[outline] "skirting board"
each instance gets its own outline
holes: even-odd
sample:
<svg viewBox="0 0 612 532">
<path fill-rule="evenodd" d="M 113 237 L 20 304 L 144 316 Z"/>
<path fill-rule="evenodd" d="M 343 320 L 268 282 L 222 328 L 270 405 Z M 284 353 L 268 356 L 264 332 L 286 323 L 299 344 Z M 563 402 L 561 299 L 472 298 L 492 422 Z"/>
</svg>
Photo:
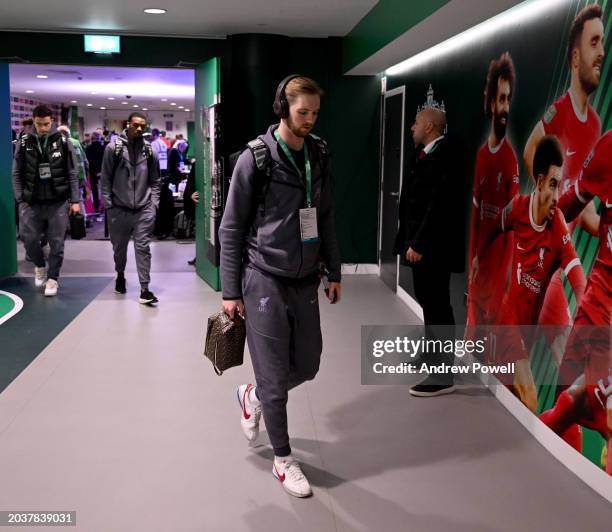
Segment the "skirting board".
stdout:
<svg viewBox="0 0 612 532">
<path fill-rule="evenodd" d="M 607 500 L 612 503 L 612 477 L 574 449 L 529 411 L 516 396 L 492 377 L 482 376 L 482 381 L 492 394 L 524 427 L 548 452 L 596 492 Z M 396 295 L 423 321 L 422 308 L 405 290 L 398 286 Z M 471 364 L 475 359 L 469 360 L 467 355 L 462 362 Z"/>
<path fill-rule="evenodd" d="M 380 274 L 380 269 L 378 264 L 356 263 L 347 263 L 341 265 L 341 273 L 344 275 L 369 275 L 373 274 L 378 275 Z"/>
<path fill-rule="evenodd" d="M 502 385 L 489 385 L 489 390 L 498 400 L 534 437 L 546 449 L 558 460 L 584 482 L 603 497 L 612 503 L 612 477 L 574 449 L 529 411 L 515 395 Z"/>
<path fill-rule="evenodd" d="M 494 377 L 490 375 L 481 375 L 480 379 L 492 394 L 547 451 L 592 489 L 607 500 L 612 503 L 612 477 L 584 456 L 578 452 L 535 416 L 507 387 L 503 385 Z M 470 364 L 477 360 L 472 356 L 466 354 L 461 363 Z"/>
<path fill-rule="evenodd" d="M 422 321 L 424 320 L 422 307 L 418 304 L 416 300 L 411 296 L 402 288 L 399 285 L 397 288 L 397 295 L 400 299 L 403 302 L 416 314 L 418 318 Z"/>
</svg>

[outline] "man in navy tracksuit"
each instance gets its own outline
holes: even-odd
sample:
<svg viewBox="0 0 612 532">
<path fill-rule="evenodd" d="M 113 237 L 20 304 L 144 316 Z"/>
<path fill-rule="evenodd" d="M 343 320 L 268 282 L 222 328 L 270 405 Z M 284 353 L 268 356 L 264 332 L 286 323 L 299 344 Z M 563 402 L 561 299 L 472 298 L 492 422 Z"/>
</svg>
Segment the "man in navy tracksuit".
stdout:
<svg viewBox="0 0 612 532">
<path fill-rule="evenodd" d="M 292 75 L 280 83 L 276 93 L 274 111 L 281 120 L 255 142 L 255 149 L 247 149 L 240 155 L 233 173 L 227 204 L 219 231 L 221 246 L 221 275 L 223 291 L 223 308 L 230 317 L 237 319 L 236 312 L 246 317 L 247 338 L 257 385 L 245 384 L 238 388 L 242 428 L 249 442 L 257 438 L 262 412 L 275 455 L 273 472 L 288 492 L 297 497 L 305 497 L 312 493 L 298 462 L 292 458 L 287 427 L 287 391 L 312 378 L 318 373 L 322 344 L 318 301 L 319 265 L 321 257 L 330 273 L 328 297 L 333 304 L 340 300 L 340 259 L 335 230 L 329 161 L 325 142 L 310 133 L 317 119 L 322 91 L 312 79 Z"/>
</svg>

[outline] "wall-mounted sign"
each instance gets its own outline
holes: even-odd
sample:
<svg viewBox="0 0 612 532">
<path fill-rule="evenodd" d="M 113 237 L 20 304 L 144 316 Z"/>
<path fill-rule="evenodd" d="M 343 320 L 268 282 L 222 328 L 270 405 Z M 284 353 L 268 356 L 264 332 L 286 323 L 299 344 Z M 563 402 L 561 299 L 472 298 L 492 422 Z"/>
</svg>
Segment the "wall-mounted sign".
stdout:
<svg viewBox="0 0 612 532">
<path fill-rule="evenodd" d="M 120 36 L 106 35 L 84 35 L 85 52 L 90 52 L 104 54 L 120 53 Z"/>
</svg>

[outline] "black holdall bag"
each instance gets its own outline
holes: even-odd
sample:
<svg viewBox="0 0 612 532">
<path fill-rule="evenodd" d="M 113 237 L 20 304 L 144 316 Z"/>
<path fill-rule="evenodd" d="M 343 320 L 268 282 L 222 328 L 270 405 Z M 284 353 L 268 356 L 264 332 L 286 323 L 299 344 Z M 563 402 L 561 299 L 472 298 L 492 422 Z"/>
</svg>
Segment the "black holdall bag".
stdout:
<svg viewBox="0 0 612 532">
<path fill-rule="evenodd" d="M 85 221 L 85 217 L 80 213 L 72 214 L 69 218 L 70 222 L 70 233 L 72 239 L 77 240 L 84 238 L 86 235 Z"/>
<path fill-rule="evenodd" d="M 208 322 L 204 354 L 212 363 L 215 371 L 219 376 L 226 370 L 232 367 L 242 365 L 243 363 L 246 334 L 246 329 L 244 319 L 236 313 L 236 317 L 233 321 L 223 310 L 212 315 L 208 318 Z"/>
</svg>

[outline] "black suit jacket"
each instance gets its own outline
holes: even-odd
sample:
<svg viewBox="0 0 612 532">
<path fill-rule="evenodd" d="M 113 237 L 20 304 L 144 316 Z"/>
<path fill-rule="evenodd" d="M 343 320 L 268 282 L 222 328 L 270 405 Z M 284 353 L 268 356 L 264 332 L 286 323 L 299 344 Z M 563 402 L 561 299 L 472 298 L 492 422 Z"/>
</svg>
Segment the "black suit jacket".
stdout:
<svg viewBox="0 0 612 532">
<path fill-rule="evenodd" d="M 465 169 L 464 158 L 458 145 L 445 137 L 435 144 L 428 154 L 421 158 L 415 155 L 404 174 L 399 211 L 399 228 L 392 253 L 400 255 L 402 264 L 411 265 L 404 257 L 409 247 L 423 255 L 421 265 L 446 268 L 453 272 L 464 272 L 465 252 Z M 414 151 L 417 155 L 422 150 L 418 149 Z"/>
</svg>

